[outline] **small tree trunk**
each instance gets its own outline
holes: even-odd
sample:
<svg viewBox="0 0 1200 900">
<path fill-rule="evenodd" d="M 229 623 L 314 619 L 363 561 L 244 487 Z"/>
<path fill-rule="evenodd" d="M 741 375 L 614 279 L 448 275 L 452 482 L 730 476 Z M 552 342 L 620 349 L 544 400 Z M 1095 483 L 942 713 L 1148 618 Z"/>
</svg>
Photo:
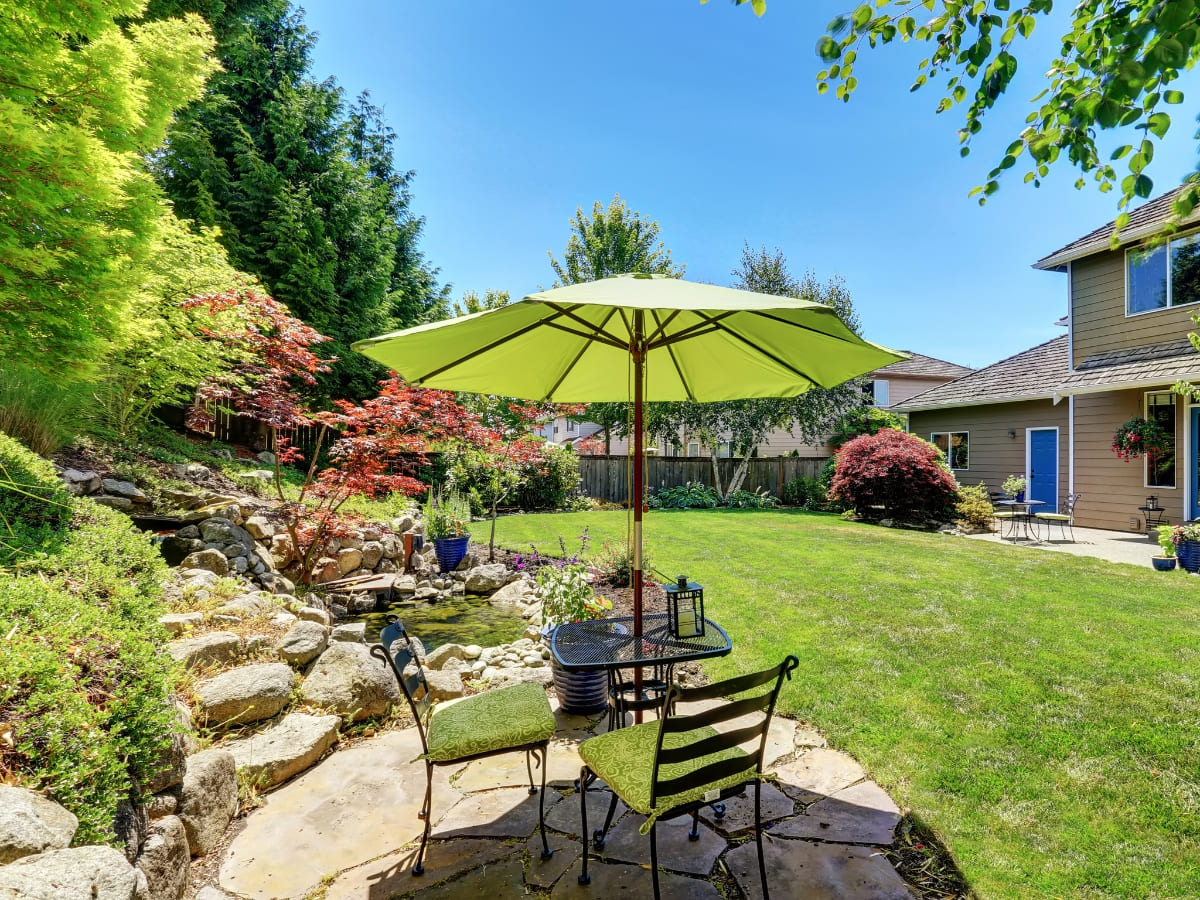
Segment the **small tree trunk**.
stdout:
<svg viewBox="0 0 1200 900">
<path fill-rule="evenodd" d="M 728 493 L 732 493 L 740 489 L 748 473 L 749 454 L 740 460 L 731 477 L 728 487 Z"/>
<path fill-rule="evenodd" d="M 715 443 L 710 451 L 714 483 L 714 486 L 721 500 L 725 499 L 726 493 L 722 486 L 721 477 L 719 467 L 719 458 Z"/>
</svg>

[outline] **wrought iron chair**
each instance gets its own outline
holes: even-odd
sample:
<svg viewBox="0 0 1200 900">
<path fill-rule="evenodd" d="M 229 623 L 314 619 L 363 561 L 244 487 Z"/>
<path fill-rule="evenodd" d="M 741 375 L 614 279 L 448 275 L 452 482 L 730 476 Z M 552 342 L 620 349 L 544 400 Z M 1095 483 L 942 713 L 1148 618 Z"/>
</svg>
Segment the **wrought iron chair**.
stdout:
<svg viewBox="0 0 1200 900">
<path fill-rule="evenodd" d="M 584 762 L 580 778 L 583 858 L 579 884 L 588 884 L 587 788 L 590 780 L 601 779 L 613 793 L 604 829 L 598 829 L 590 836 L 594 848 L 602 849 L 618 798 L 632 809 L 648 817 L 641 830 L 649 833 L 654 897 L 659 898 L 656 822 L 690 813 L 693 820 L 689 838 L 697 841 L 699 809 L 742 792 L 747 783 L 755 783 L 755 832 L 764 900 L 768 897 L 761 831 L 760 789 L 767 734 L 783 679 L 799 666 L 798 658 L 790 654 L 782 663 L 770 669 L 698 688 L 669 687 L 660 721 L 620 729 L 583 741 L 578 750 Z M 718 707 L 691 714 L 678 714 L 675 703 L 733 697 Z M 722 733 L 711 726 L 751 715 L 755 723 Z"/>
<path fill-rule="evenodd" d="M 538 753 L 542 776 L 539 803 L 539 816 L 544 860 L 552 856 L 547 839 L 544 818 L 545 785 L 548 744 L 556 729 L 556 722 L 543 688 L 536 684 L 522 684 L 493 690 L 438 707 L 432 706 L 424 672 L 408 634 L 397 616 L 388 616 L 388 624 L 382 631 L 379 644 L 372 646 L 371 653 L 391 668 L 412 711 L 421 741 L 427 777 L 426 792 L 420 818 L 425 819 L 420 848 L 411 874 L 418 876 L 424 873 L 423 860 L 431 829 L 432 774 L 434 766 L 453 764 L 508 752 L 525 751 L 531 795 L 539 792 L 533 781 L 533 758 Z M 393 653 L 393 645 L 403 644 Z"/>
<path fill-rule="evenodd" d="M 1076 493 L 1068 495 L 1065 513 L 1038 512 L 1034 514 L 1035 521 L 1046 523 L 1046 536 L 1049 540 L 1051 525 L 1059 524 L 1063 538 L 1065 539 L 1069 529 L 1070 535 L 1070 540 L 1073 544 L 1075 540 L 1073 533 L 1073 514 L 1075 506 L 1082 494 Z"/>
<path fill-rule="evenodd" d="M 997 532 L 1003 540 L 1004 536 L 1004 526 L 1008 524 L 1009 536 L 1015 538 L 1023 513 L 1015 512 L 1011 506 L 999 505 L 999 501 L 1006 499 L 1006 494 L 993 492 L 989 494 L 989 498 L 993 505 L 993 518 L 995 522 Z"/>
</svg>

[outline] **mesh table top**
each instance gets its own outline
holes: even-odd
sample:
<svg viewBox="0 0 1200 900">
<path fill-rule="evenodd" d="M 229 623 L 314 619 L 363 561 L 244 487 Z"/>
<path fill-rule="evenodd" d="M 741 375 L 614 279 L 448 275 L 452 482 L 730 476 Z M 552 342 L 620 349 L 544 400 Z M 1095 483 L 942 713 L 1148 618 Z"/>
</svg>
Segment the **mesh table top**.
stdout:
<svg viewBox="0 0 1200 900">
<path fill-rule="evenodd" d="M 627 616 L 562 624 L 554 630 L 550 649 L 556 662 L 564 668 L 607 668 L 611 669 L 668 665 L 725 655 L 731 651 L 732 644 L 725 631 L 709 619 L 705 619 L 705 634 L 693 637 L 676 638 L 671 635 L 666 613 L 643 616 L 643 633 L 639 639 L 633 635 L 633 618 Z"/>
</svg>

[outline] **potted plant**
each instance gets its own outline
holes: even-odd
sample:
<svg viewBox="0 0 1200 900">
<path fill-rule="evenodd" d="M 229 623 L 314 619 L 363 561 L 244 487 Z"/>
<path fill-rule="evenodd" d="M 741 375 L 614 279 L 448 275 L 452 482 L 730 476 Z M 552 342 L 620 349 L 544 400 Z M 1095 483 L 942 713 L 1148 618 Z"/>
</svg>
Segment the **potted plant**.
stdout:
<svg viewBox="0 0 1200 900">
<path fill-rule="evenodd" d="M 468 502 L 462 495 L 453 490 L 437 497 L 430 490 L 424 509 L 427 536 L 433 541 L 440 568 L 446 573 L 454 571 L 466 554 L 470 535 L 468 528 L 470 520 L 470 510 Z"/>
<path fill-rule="evenodd" d="M 612 603 L 594 593 L 586 564 L 577 560 L 544 566 L 538 570 L 535 579 L 542 601 L 543 637 L 548 640 L 557 626 L 569 622 L 604 618 L 612 608 Z M 576 714 L 587 714 L 601 711 L 607 706 L 608 678 L 606 669 L 564 669 L 552 661 L 555 688 L 562 710 Z M 614 629 L 622 627 L 614 623 Z"/>
<path fill-rule="evenodd" d="M 1026 479 L 1021 476 L 1013 474 L 1008 476 L 1002 484 L 1001 490 L 1008 496 L 1019 502 L 1023 502 L 1025 498 Z"/>
<path fill-rule="evenodd" d="M 1175 451 L 1171 435 L 1158 423 L 1140 416 L 1134 416 L 1121 425 L 1114 434 L 1111 449 L 1120 458 L 1129 461 L 1145 455 L 1153 466 L 1170 458 Z"/>
<path fill-rule="evenodd" d="M 1170 526 L 1170 535 L 1180 567 L 1192 574 L 1200 571 L 1200 523 L 1187 523 L 1182 525 Z"/>
<path fill-rule="evenodd" d="M 1158 527 L 1158 540 L 1162 553 L 1152 557 L 1152 566 L 1159 571 L 1170 571 L 1176 569 L 1176 549 L 1172 537 L 1173 526 L 1162 525 Z"/>
</svg>

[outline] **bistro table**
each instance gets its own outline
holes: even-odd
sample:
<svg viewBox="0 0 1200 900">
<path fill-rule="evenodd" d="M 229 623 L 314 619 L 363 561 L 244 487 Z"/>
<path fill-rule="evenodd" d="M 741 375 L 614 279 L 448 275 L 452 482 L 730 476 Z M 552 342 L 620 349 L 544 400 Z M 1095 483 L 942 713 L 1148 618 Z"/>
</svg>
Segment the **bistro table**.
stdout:
<svg viewBox="0 0 1200 900">
<path fill-rule="evenodd" d="M 1011 521 L 1008 537 L 1015 541 L 1018 536 L 1017 532 L 1019 523 L 1023 524 L 1026 537 L 1032 540 L 1037 540 L 1036 533 L 1031 533 L 1031 525 L 1035 522 L 1033 511 L 1035 507 L 1046 505 L 1046 501 L 1027 499 L 1023 500 L 1008 499 L 995 501 L 995 505 L 1006 507 L 1011 510 L 1014 515 Z"/>
<path fill-rule="evenodd" d="M 640 637 L 633 634 L 633 617 L 627 616 L 566 623 L 555 628 L 551 642 L 551 652 L 556 662 L 565 669 L 605 668 L 609 670 L 626 668 L 669 667 L 679 663 L 727 655 L 733 647 L 725 631 L 711 620 L 705 619 L 704 633 L 698 636 L 677 638 L 671 635 L 668 614 L 651 614 L 643 616 L 643 632 Z"/>
</svg>

